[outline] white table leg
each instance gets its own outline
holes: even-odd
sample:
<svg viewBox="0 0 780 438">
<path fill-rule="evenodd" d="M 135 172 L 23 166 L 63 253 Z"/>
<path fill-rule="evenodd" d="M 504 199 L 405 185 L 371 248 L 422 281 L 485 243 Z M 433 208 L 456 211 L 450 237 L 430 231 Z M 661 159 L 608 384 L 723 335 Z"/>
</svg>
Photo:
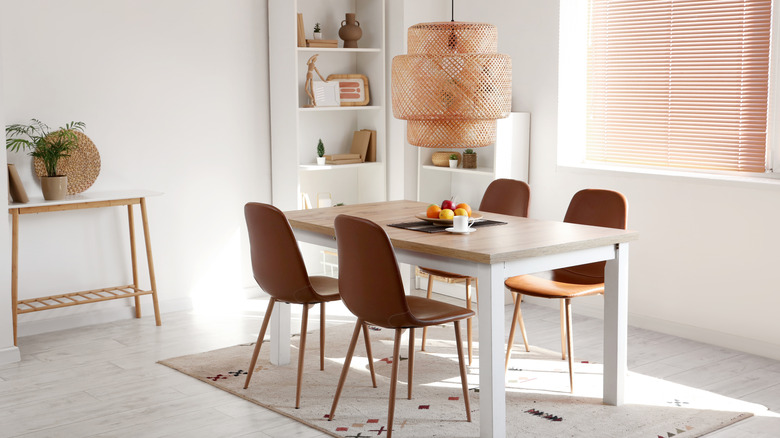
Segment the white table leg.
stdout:
<svg viewBox="0 0 780 438">
<path fill-rule="evenodd" d="M 604 330 L 604 351 L 603 404 L 621 406 L 624 402 L 625 379 L 627 371 L 627 341 L 628 259 L 629 247 L 627 243 L 616 245 L 615 258 L 606 262 L 605 275 Z"/>
<path fill-rule="evenodd" d="M 288 303 L 277 302 L 273 311 L 270 323 L 270 360 L 273 365 L 285 365 L 290 363 L 290 343 L 291 309 L 291 305 Z"/>
<path fill-rule="evenodd" d="M 504 307 L 503 264 L 489 265 L 480 264 L 478 268 L 478 276 L 480 288 L 479 307 L 479 380 L 480 402 L 480 437 L 501 437 L 506 436 L 506 410 L 504 364 Z"/>
</svg>

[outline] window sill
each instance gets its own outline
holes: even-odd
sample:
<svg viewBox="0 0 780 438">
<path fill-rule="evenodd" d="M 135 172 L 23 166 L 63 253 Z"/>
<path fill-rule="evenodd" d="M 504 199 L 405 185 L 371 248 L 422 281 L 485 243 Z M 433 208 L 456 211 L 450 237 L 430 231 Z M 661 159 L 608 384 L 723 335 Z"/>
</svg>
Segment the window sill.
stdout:
<svg viewBox="0 0 780 438">
<path fill-rule="evenodd" d="M 650 177 L 674 178 L 686 181 L 719 182 L 726 183 L 767 185 L 780 187 L 780 173 L 744 174 L 735 172 L 713 171 L 702 172 L 633 166 L 624 166 L 589 163 L 557 163 L 558 170 L 577 172 L 623 175 L 629 174 L 642 175 Z"/>
</svg>

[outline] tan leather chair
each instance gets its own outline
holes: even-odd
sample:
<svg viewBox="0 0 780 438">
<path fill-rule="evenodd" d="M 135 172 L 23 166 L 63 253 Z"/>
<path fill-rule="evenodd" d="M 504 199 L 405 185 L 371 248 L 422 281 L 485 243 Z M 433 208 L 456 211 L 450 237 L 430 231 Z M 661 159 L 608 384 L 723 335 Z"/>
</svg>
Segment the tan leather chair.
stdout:
<svg viewBox="0 0 780 438">
<path fill-rule="evenodd" d="M 505 281 L 506 288 L 516 294 L 514 314 L 508 342 L 505 367 L 508 367 L 516 325 L 519 323 L 525 339 L 525 331 L 520 311 L 521 295 L 561 300 L 561 317 L 562 359 L 568 357 L 570 386 L 573 392 L 573 383 L 572 358 L 573 352 L 571 298 L 600 294 L 604 293 L 604 270 L 606 261 L 552 270 L 549 279 L 534 275 L 524 275 L 512 277 Z M 595 189 L 587 189 L 577 192 L 573 197 L 565 214 L 564 222 L 613 228 L 625 229 L 627 218 L 627 201 L 623 195 L 614 191 Z"/>
<path fill-rule="evenodd" d="M 395 336 L 388 411 L 388 438 L 392 432 L 401 337 L 403 329 L 409 329 L 408 392 L 407 398 L 411 400 L 412 392 L 414 357 L 414 328 L 454 322 L 456 343 L 463 396 L 468 421 L 471 421 L 465 366 L 460 335 L 460 321 L 474 316 L 473 311 L 446 303 L 419 297 L 405 295 L 402 279 L 390 240 L 382 228 L 369 220 L 340 214 L 335 220 L 335 227 L 339 261 L 339 289 L 345 306 L 358 318 L 330 412 L 329 421 L 333 418 L 348 372 L 361 326 L 367 323 L 390 329 L 395 329 Z"/>
<path fill-rule="evenodd" d="M 304 305 L 301 324 L 295 408 L 300 408 L 301 385 L 307 329 L 308 310 L 311 305 L 320 304 L 320 369 L 324 370 L 325 313 L 325 302 L 339 300 L 338 280 L 330 277 L 320 276 L 309 276 L 292 230 L 284 214 L 274 206 L 260 203 L 247 203 L 244 208 L 249 236 L 252 266 L 254 277 L 260 287 L 271 296 L 252 356 L 244 388 L 248 387 L 252 376 L 274 306 L 277 301 Z M 367 327 L 364 326 L 364 335 L 369 359 L 371 354 Z M 374 388 L 376 384 L 373 362 L 369 361 Z"/>
<path fill-rule="evenodd" d="M 511 179 L 496 179 L 487 188 L 480 205 L 478 211 L 510 215 L 522 217 L 527 217 L 530 195 L 530 188 L 525 182 Z M 420 272 L 428 274 L 427 298 L 431 298 L 432 293 L 433 279 L 438 279 L 455 283 L 465 281 L 466 291 L 466 308 L 471 310 L 471 283 L 475 284 L 476 298 L 478 303 L 478 282 L 476 277 L 432 269 L 423 267 L 419 267 Z M 472 319 L 468 319 L 467 324 L 468 356 L 468 365 L 472 364 L 473 355 L 472 344 Z M 427 329 L 424 327 L 421 345 L 421 350 L 425 351 L 427 335 Z"/>
</svg>

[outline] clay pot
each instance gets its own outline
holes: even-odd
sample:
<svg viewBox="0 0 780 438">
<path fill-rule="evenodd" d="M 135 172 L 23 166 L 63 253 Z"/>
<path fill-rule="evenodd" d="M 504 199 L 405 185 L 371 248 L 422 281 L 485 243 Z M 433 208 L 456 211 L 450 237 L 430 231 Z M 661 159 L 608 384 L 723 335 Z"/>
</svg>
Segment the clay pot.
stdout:
<svg viewBox="0 0 780 438">
<path fill-rule="evenodd" d="M 356 13 L 346 13 L 346 20 L 342 21 L 338 34 L 341 39 L 344 40 L 344 48 L 358 48 L 357 42 L 362 36 L 362 30 L 360 27 L 360 23 L 355 19 Z"/>
<path fill-rule="evenodd" d="M 40 177 L 42 192 L 45 200 L 59 200 L 64 199 L 67 194 L 67 176 L 55 176 L 53 177 L 43 176 Z"/>
</svg>

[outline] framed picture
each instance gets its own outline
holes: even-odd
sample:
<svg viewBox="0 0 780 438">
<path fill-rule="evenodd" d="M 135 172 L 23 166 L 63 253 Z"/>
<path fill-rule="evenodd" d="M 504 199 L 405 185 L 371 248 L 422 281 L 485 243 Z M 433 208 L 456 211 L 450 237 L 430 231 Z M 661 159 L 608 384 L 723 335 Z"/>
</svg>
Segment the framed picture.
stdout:
<svg viewBox="0 0 780 438">
<path fill-rule="evenodd" d="M 16 169 L 14 164 L 7 164 L 9 181 L 9 192 L 13 201 L 17 203 L 27 203 L 29 199 L 23 186 L 19 175 Z"/>
<path fill-rule="evenodd" d="M 319 81 L 312 81 L 313 94 L 315 99 L 316 107 L 328 107 L 339 106 L 339 96 L 338 83 L 334 81 L 325 82 Z"/>
<path fill-rule="evenodd" d="M 338 81 L 340 102 L 340 106 L 361 106 L 368 105 L 370 99 L 369 86 L 369 82 L 366 76 L 361 74 L 332 74 L 327 77 L 327 81 Z"/>
</svg>

